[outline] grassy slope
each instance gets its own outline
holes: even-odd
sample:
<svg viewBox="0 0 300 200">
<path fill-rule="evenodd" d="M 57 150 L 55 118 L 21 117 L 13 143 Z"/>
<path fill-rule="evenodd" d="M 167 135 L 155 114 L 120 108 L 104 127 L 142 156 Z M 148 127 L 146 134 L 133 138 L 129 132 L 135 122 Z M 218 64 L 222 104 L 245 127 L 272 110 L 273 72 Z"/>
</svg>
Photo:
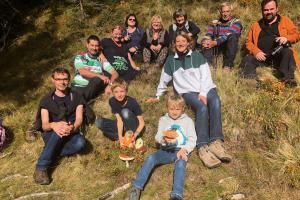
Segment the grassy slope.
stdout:
<svg viewBox="0 0 300 200">
<path fill-rule="evenodd" d="M 5 117 L 5 123 L 9 130 L 10 143 L 3 153 L 12 153 L 0 159 L 0 199 L 10 199 L 36 192 L 62 191 L 68 194 L 51 195 L 43 199 L 93 199 L 133 180 L 142 163 L 143 157 L 136 159 L 129 169 L 117 158 L 119 149 L 116 145 L 104 138 L 94 126 L 88 128 L 86 136 L 90 143 L 89 147 L 85 155 L 71 157 L 63 159 L 52 175 L 54 182 L 48 186 L 40 186 L 33 183 L 32 176 L 36 160 L 43 147 L 43 142 L 40 137 L 37 142 L 29 144 L 24 141 L 24 133 L 29 123 L 33 121 L 36 105 L 40 98 L 51 86 L 48 78 L 51 70 L 57 66 L 69 66 L 70 59 L 75 53 L 84 48 L 84 40 L 90 33 L 98 33 L 101 38 L 108 35 L 112 25 L 122 24 L 124 17 L 129 10 L 137 13 L 142 26 L 146 27 L 149 20 L 154 13 L 161 13 L 166 27 L 172 22 L 171 15 L 176 7 L 174 2 L 181 2 L 186 10 L 191 10 L 188 16 L 199 24 L 203 33 L 207 23 L 218 16 L 214 9 L 218 6 L 209 0 L 198 2 L 190 0 L 183 1 L 174 1 L 154 0 L 145 2 L 137 0 L 130 3 L 124 2 L 108 5 L 102 5 L 100 12 L 94 12 L 85 24 L 81 22 L 78 10 L 72 5 L 65 5 L 57 2 L 26 18 L 28 27 L 0 59 L 1 89 L 0 114 Z M 185 191 L 185 199 L 195 199 L 210 200 L 220 198 L 226 199 L 233 193 L 244 193 L 248 199 L 298 199 L 300 182 L 299 134 L 300 130 L 299 115 L 299 91 L 282 88 L 272 77 L 270 70 L 260 70 L 260 74 L 268 81 L 255 88 L 247 81 L 237 79 L 237 69 L 230 73 L 225 73 L 220 69 L 212 73 L 222 100 L 223 128 L 229 150 L 234 156 L 234 161 L 217 169 L 209 170 L 204 167 L 194 152 L 188 164 Z M 160 72 L 156 71 L 152 77 L 141 77 L 130 85 L 129 94 L 136 97 L 140 102 L 145 113 L 145 119 L 147 128 L 144 137 L 149 149 L 148 154 L 155 151 L 154 137 L 158 118 L 165 113 L 164 102 L 153 105 L 149 105 L 143 102 L 148 96 L 154 94 Z M 143 194 L 142 199 L 167 199 L 171 188 L 173 165 L 167 165 L 155 170 Z M 260 17 L 257 0 L 235 0 L 236 14 L 243 20 L 246 31 L 249 24 Z M 282 12 L 297 21 L 300 8 L 296 1 L 282 1 L 280 5 Z M 94 106 L 96 113 L 102 116 L 111 117 L 107 102 L 108 97 L 101 96 Z M 128 191 L 119 194 L 115 199 L 124 199 L 127 195 Z M 9 177 L 16 174 L 20 174 L 25 177 Z M 226 177 L 225 183 L 217 183 Z M 240 42 L 244 41 L 245 31 Z M 188 110 L 189 115 L 193 116 L 192 112 Z M 236 63 L 240 62 L 239 55 Z"/>
</svg>

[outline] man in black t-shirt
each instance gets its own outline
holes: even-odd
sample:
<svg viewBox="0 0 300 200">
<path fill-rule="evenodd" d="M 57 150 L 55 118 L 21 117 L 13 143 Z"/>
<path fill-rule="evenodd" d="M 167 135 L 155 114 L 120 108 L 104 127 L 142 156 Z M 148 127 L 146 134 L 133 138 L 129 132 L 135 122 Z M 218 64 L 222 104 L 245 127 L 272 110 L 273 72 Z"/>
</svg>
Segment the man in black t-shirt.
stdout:
<svg viewBox="0 0 300 200">
<path fill-rule="evenodd" d="M 79 129 L 83 121 L 83 109 L 84 101 L 81 95 L 75 92 L 71 92 L 69 87 L 70 77 L 69 71 L 63 68 L 56 68 L 52 74 L 52 82 L 56 89 L 43 97 L 40 103 L 36 124 L 43 131 L 42 136 L 45 143 L 45 146 L 37 162 L 34 174 L 34 179 L 36 183 L 44 185 L 50 184 L 51 181 L 47 171 L 56 156 L 61 156 L 72 155 L 84 149 L 86 145 L 86 142 L 84 138 L 80 133 Z"/>
<path fill-rule="evenodd" d="M 133 80 L 138 73 L 140 69 L 137 67 L 130 54 L 128 49 L 122 43 L 122 30 L 120 26 L 117 26 L 113 28 L 112 33 L 112 37 L 110 38 L 105 38 L 101 41 L 101 45 L 103 49 L 103 53 L 106 58 L 118 73 L 120 78 L 121 78 L 126 81 L 128 81 Z"/>
</svg>

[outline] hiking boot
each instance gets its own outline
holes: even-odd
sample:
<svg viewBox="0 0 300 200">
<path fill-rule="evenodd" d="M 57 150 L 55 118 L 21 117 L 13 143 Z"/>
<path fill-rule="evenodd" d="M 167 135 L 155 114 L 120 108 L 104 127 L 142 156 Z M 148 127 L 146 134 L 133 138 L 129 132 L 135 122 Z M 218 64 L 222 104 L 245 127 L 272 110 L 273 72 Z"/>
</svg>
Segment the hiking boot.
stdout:
<svg viewBox="0 0 300 200">
<path fill-rule="evenodd" d="M 209 145 L 209 151 L 213 153 L 217 158 L 224 162 L 230 162 L 232 160 L 232 156 L 227 153 L 224 147 L 224 143 L 220 140 L 217 140 L 213 142 Z"/>
<path fill-rule="evenodd" d="M 46 185 L 50 184 L 50 179 L 48 175 L 47 170 L 42 170 L 36 169 L 33 176 L 34 180 L 37 184 Z"/>
<path fill-rule="evenodd" d="M 133 187 L 131 190 L 128 200 L 139 200 L 140 198 L 141 190 L 137 188 Z"/>
<path fill-rule="evenodd" d="M 221 165 L 221 161 L 212 153 L 209 150 L 209 149 L 208 145 L 203 145 L 205 146 L 200 147 L 198 151 L 198 154 L 200 158 L 205 166 L 211 169 L 212 168 L 213 168 L 217 167 Z"/>
<path fill-rule="evenodd" d="M 38 131 L 33 128 L 31 128 L 27 130 L 25 134 L 25 140 L 28 142 L 33 142 L 37 139 L 37 135 L 36 137 Z"/>
</svg>

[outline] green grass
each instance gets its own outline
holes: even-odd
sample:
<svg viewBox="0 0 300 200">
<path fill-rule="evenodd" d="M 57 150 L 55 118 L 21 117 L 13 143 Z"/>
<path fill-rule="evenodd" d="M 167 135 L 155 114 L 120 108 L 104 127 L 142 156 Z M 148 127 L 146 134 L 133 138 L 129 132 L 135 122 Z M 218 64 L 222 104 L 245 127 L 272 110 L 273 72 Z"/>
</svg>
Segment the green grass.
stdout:
<svg viewBox="0 0 300 200">
<path fill-rule="evenodd" d="M 128 94 L 137 98 L 145 114 L 146 130 L 143 137 L 148 147 L 147 154 L 132 162 L 129 169 L 118 158 L 119 147 L 104 137 L 96 127 L 90 125 L 85 134 L 90 144 L 85 154 L 63 159 L 52 174 L 53 182 L 48 187 L 34 184 L 32 177 L 36 161 L 44 145 L 40 136 L 35 143 L 25 143 L 24 133 L 33 121 L 38 101 L 51 87 L 49 77 L 51 70 L 57 66 L 65 66 L 71 69 L 69 63 L 76 52 L 83 50 L 85 38 L 90 34 L 97 33 L 101 38 L 109 36 L 110 29 L 117 24 L 122 24 L 127 13 L 136 12 L 141 25 L 147 27 L 152 14 L 161 13 L 166 28 L 172 21 L 171 13 L 180 5 L 190 11 L 187 15 L 201 26 L 203 36 L 207 24 L 219 14 L 214 10 L 218 5 L 209 0 L 197 1 L 190 0 L 180 1 L 155 0 L 147 1 L 134 0 L 130 1 L 114 1 L 102 3 L 99 11 L 87 6 L 89 18 L 81 22 L 79 9 L 72 4 L 66 4 L 61 1 L 51 2 L 43 9 L 28 14 L 24 31 L 0 57 L 0 77 L 2 81 L 0 88 L 0 114 L 9 130 L 9 143 L 2 153 L 8 155 L 0 159 L 0 199 L 11 199 L 37 192 L 61 191 L 65 194 L 53 194 L 40 199 L 94 199 L 127 183 L 133 181 L 145 157 L 155 151 L 154 137 L 159 117 L 166 112 L 164 100 L 156 104 L 148 104 L 144 101 L 150 96 L 154 95 L 160 74 L 158 69 L 151 77 L 144 75 L 131 83 Z M 212 72 L 222 103 L 223 130 L 229 152 L 234 156 L 233 162 L 212 170 L 205 168 L 194 151 L 188 164 L 185 188 L 185 199 L 206 200 L 229 199 L 232 194 L 243 193 L 247 199 L 299 199 L 300 177 L 299 139 L 300 125 L 299 109 L 300 90 L 283 88 L 274 78 L 270 69 L 259 69 L 259 74 L 265 81 L 256 88 L 247 81 L 238 79 L 238 65 L 241 59 L 238 55 L 235 68 L 232 72 L 226 73 L 219 69 Z M 156 168 L 140 199 L 168 199 L 172 186 L 173 164 Z M 236 8 L 235 13 L 243 20 L 245 30 L 239 43 L 244 43 L 246 31 L 251 23 L 259 19 L 259 0 L 235 0 L 233 2 Z M 281 13 L 290 16 L 299 27 L 300 23 L 298 15 L 300 8 L 296 1 L 281 1 L 280 8 Z M 93 107 L 98 116 L 111 117 L 107 96 L 100 96 Z M 128 194 L 129 190 L 118 194 L 114 199 L 124 199 Z M 186 112 L 193 118 L 193 112 L 188 108 Z M 299 44 L 295 45 L 299 52 Z M 219 183 L 220 179 L 226 181 Z"/>
</svg>

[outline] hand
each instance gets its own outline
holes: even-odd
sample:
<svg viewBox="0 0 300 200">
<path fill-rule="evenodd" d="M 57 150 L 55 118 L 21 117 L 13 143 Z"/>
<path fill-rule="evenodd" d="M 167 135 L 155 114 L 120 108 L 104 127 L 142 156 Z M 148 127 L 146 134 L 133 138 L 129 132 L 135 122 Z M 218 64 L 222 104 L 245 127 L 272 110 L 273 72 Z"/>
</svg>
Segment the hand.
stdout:
<svg viewBox="0 0 300 200">
<path fill-rule="evenodd" d="M 130 36 L 127 35 L 123 37 L 124 41 L 129 41 L 130 40 Z"/>
<path fill-rule="evenodd" d="M 266 59 L 266 54 L 261 51 L 262 52 L 258 52 L 255 56 L 255 58 L 259 61 L 265 61 Z"/>
<path fill-rule="evenodd" d="M 154 52 L 156 52 L 156 46 L 152 45 L 151 44 L 150 49 Z"/>
<path fill-rule="evenodd" d="M 68 135 L 70 133 L 71 129 L 68 124 L 67 122 L 61 121 L 60 122 L 56 122 L 52 123 L 52 127 L 51 127 L 53 131 L 61 137 Z"/>
<path fill-rule="evenodd" d="M 279 45 L 286 44 L 288 41 L 289 40 L 285 37 L 276 37 L 275 39 L 278 44 L 279 42 Z"/>
<path fill-rule="evenodd" d="M 123 147 L 124 147 L 124 139 L 125 138 L 121 137 L 119 139 L 120 146 Z"/>
<path fill-rule="evenodd" d="M 159 102 L 159 99 L 158 99 L 154 97 L 151 97 L 147 99 L 146 102 L 149 103 L 154 103 Z"/>
<path fill-rule="evenodd" d="M 177 154 L 177 158 L 180 159 L 182 159 L 186 161 L 188 160 L 188 157 L 187 157 L 185 149 L 181 148 L 178 152 Z"/>
<path fill-rule="evenodd" d="M 204 96 L 200 96 L 202 95 L 198 96 L 198 100 L 202 102 L 203 104 L 207 105 L 207 98 Z"/>
<path fill-rule="evenodd" d="M 112 85 L 107 85 L 104 92 L 105 95 L 110 95 L 112 93 L 111 86 Z"/>
<path fill-rule="evenodd" d="M 215 40 L 209 40 L 209 41 L 208 45 L 210 49 L 211 48 L 217 46 L 217 41 Z"/>
<path fill-rule="evenodd" d="M 193 35 L 193 34 L 189 32 L 188 34 L 191 38 Z"/>
<path fill-rule="evenodd" d="M 158 44 L 156 47 L 156 51 L 157 53 L 160 52 L 161 48 L 162 48 L 161 44 Z"/>
<path fill-rule="evenodd" d="M 132 137 L 133 138 L 131 138 L 133 143 L 135 143 L 136 139 L 139 134 L 136 132 L 135 132 Z"/>
<path fill-rule="evenodd" d="M 129 52 L 134 53 L 138 50 L 134 47 L 131 47 L 129 50 Z"/>
<path fill-rule="evenodd" d="M 99 78 L 104 81 L 105 84 L 109 84 L 110 83 L 110 79 L 107 77 L 103 75 L 99 75 Z"/>
</svg>

